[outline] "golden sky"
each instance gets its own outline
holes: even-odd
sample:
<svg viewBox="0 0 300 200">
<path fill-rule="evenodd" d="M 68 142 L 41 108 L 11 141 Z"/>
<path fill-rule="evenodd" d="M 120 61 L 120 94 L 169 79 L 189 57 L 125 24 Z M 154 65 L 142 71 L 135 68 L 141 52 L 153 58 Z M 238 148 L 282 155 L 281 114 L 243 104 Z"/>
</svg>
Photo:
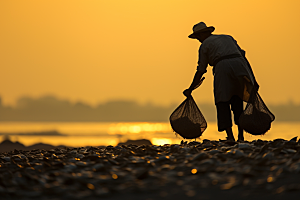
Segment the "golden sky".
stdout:
<svg viewBox="0 0 300 200">
<path fill-rule="evenodd" d="M 193 24 L 203 21 L 209 26 L 215 26 L 215 34 L 230 34 L 237 40 L 239 45 L 244 49 L 253 69 L 260 87 L 260 94 L 267 103 L 285 103 L 291 101 L 300 104 L 299 80 L 300 68 L 299 50 L 300 42 L 300 0 L 275 1 L 271 0 L 208 0 L 191 0 L 187 1 L 179 0 L 116 0 L 112 1 L 102 0 L 1 0 L 0 8 L 0 95 L 3 99 L 3 103 L 13 105 L 19 96 L 39 97 L 43 95 L 53 94 L 60 98 L 74 101 L 81 101 L 93 104 L 114 99 L 128 99 L 164 105 L 172 103 L 180 103 L 184 98 L 181 92 L 189 86 L 195 73 L 198 56 L 198 50 L 200 43 L 187 37 L 191 33 Z M 192 94 L 197 102 L 213 102 L 212 78 L 211 67 L 208 67 L 205 83 Z"/>
</svg>

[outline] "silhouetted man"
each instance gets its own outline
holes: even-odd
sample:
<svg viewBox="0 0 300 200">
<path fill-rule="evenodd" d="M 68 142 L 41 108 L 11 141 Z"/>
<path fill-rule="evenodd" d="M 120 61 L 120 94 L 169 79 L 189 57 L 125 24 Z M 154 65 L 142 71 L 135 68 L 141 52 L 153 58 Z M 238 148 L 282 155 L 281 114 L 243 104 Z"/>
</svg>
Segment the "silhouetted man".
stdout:
<svg viewBox="0 0 300 200">
<path fill-rule="evenodd" d="M 183 92 L 185 96 L 191 95 L 192 90 L 199 82 L 203 74 L 207 72 L 207 65 L 213 66 L 214 82 L 214 93 L 215 103 L 217 111 L 218 129 L 219 132 L 226 131 L 228 140 L 235 141 L 232 130 L 232 123 L 230 107 L 233 112 L 235 124 L 238 126 L 238 141 L 244 141 L 243 130 L 239 125 L 239 118 L 243 111 L 243 101 L 246 99 L 244 91 L 247 80 L 252 85 L 256 82 L 252 70 L 245 57 L 245 51 L 240 48 L 235 40 L 230 35 L 215 35 L 211 33 L 216 29 L 213 26 L 207 27 L 203 21 L 193 26 L 193 33 L 188 37 L 190 38 L 199 40 L 202 43 L 199 49 L 199 57 L 197 69 L 191 86 Z"/>
</svg>

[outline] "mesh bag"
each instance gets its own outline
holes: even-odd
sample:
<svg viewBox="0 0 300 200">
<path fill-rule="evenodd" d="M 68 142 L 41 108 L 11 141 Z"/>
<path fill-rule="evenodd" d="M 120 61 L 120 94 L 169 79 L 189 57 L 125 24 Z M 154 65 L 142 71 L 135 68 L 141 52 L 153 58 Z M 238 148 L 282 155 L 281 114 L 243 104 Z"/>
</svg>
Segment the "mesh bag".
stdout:
<svg viewBox="0 0 300 200">
<path fill-rule="evenodd" d="M 275 117 L 266 106 L 258 92 L 258 86 L 254 85 L 251 90 L 247 105 L 245 109 L 239 119 L 239 123 L 241 128 L 242 128 L 247 132 L 253 135 L 264 135 L 271 127 L 271 122 L 274 121 Z"/>
<path fill-rule="evenodd" d="M 177 107 L 171 115 L 170 118 L 170 122 L 171 126 L 175 133 L 186 139 L 194 139 L 200 137 L 207 127 L 207 123 L 204 117 L 198 107 L 192 96 L 189 96 Z M 204 76 L 200 82 L 193 90 L 200 86 L 204 80 Z"/>
</svg>

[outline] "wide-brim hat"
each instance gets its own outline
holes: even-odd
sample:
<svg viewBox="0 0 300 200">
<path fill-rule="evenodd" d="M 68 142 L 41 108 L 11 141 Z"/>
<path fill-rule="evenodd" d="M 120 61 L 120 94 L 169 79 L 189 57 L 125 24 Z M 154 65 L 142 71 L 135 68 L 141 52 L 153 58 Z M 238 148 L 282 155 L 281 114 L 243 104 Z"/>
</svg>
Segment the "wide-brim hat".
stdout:
<svg viewBox="0 0 300 200">
<path fill-rule="evenodd" d="M 200 23 L 194 25 L 193 28 L 193 33 L 188 36 L 190 38 L 194 38 L 192 39 L 196 38 L 195 36 L 199 33 L 208 31 L 212 32 L 216 29 L 213 26 L 207 27 L 205 23 L 204 22 L 200 22 Z"/>
</svg>

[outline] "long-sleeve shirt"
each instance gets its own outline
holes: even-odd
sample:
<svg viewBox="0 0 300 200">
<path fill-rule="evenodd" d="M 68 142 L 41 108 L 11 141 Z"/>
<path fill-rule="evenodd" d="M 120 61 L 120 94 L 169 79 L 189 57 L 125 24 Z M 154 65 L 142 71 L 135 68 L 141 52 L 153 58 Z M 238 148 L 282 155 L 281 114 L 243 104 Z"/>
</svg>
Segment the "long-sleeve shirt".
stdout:
<svg viewBox="0 0 300 200">
<path fill-rule="evenodd" d="M 232 36 L 228 35 L 212 35 L 207 38 L 204 41 L 201 45 L 199 49 L 199 57 L 197 69 L 200 72 L 206 72 L 208 64 L 213 67 L 213 63 L 220 57 L 232 54 L 241 54 L 241 51 L 243 51 L 239 46 Z"/>
<path fill-rule="evenodd" d="M 216 64 L 214 71 L 214 91 L 215 103 L 229 101 L 233 95 L 237 95 L 243 100 L 247 101 L 245 94 L 245 85 L 248 84 L 247 80 L 252 82 L 253 85 L 254 81 L 254 78 L 251 73 L 248 66 L 247 61 L 243 57 L 244 52 L 239 46 L 235 40 L 231 36 L 227 35 L 211 35 L 203 41 L 199 49 L 199 58 L 198 62 L 197 71 L 204 73 L 206 73 L 208 64 L 212 66 L 215 61 L 221 57 L 233 54 L 239 54 L 242 56 L 236 58 L 226 59 L 222 60 Z"/>
</svg>

